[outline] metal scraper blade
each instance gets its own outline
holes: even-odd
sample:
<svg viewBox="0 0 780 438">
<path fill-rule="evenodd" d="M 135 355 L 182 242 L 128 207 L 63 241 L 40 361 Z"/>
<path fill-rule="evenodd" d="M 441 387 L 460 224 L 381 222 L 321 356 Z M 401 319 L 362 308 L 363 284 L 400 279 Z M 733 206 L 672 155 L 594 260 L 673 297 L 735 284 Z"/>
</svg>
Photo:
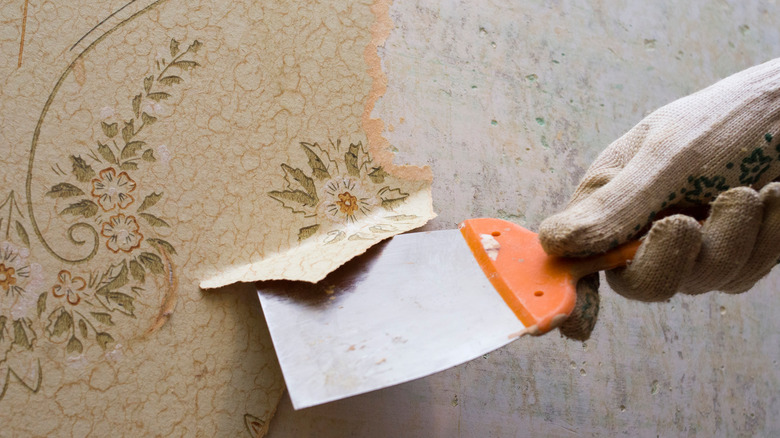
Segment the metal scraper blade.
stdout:
<svg viewBox="0 0 780 438">
<path fill-rule="evenodd" d="M 489 282 L 458 229 L 398 235 L 374 247 L 316 284 L 302 282 L 276 281 L 258 283 L 258 294 L 293 405 L 297 409 L 313 406 L 420 378 L 446 369 L 483 355 L 512 341 L 526 328 Z"/>
</svg>

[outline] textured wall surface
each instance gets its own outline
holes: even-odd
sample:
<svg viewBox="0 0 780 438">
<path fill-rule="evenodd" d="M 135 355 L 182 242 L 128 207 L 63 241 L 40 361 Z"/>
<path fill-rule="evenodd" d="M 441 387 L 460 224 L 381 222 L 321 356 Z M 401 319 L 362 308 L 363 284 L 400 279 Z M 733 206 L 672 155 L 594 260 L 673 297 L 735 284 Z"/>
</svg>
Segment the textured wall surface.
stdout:
<svg viewBox="0 0 780 438">
<path fill-rule="evenodd" d="M 390 30 L 387 1 L 124 0 L 10 0 L 0 4 L 0 110 L 0 436 L 262 436 L 285 388 L 252 284 L 236 284 L 213 291 L 200 290 L 261 276 L 316 279 L 387 236 L 421 226 L 431 215 L 429 171 L 392 165 L 381 136 L 381 121 L 371 121 L 371 111 L 385 87 L 376 48 Z M 409 210 L 413 199 L 422 207 Z"/>
<path fill-rule="evenodd" d="M 374 112 L 387 123 L 385 135 L 398 150 L 397 163 L 431 164 L 434 172 L 434 206 L 440 216 L 428 225 L 429 229 L 451 228 L 466 217 L 496 216 L 536 229 L 542 219 L 562 208 L 586 167 L 604 147 L 657 107 L 749 66 L 780 56 L 780 31 L 775 24 L 780 8 L 775 2 L 742 2 L 735 0 L 675 2 L 579 1 L 472 2 L 396 0 L 390 12 L 396 26 L 381 52 L 389 88 Z M 553 334 L 540 338 L 525 338 L 482 358 L 424 379 L 335 403 L 296 412 L 284 398 L 268 436 L 530 436 L 624 435 L 637 436 L 770 436 L 780 433 L 780 369 L 780 323 L 775 316 L 780 272 L 776 272 L 743 296 L 712 295 L 673 298 L 669 303 L 647 304 L 626 301 L 603 285 L 601 318 L 589 342 L 572 342 Z"/>
</svg>

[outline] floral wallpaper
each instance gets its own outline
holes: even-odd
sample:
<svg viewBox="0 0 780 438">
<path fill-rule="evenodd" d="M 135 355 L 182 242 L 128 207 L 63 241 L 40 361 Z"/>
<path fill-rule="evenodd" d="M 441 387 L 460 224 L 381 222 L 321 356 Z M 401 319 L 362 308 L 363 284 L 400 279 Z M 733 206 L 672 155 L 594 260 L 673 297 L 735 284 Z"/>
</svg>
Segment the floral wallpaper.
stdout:
<svg viewBox="0 0 780 438">
<path fill-rule="evenodd" d="M 114 4 L 90 0 L 54 1 L 49 8 L 26 2 L 24 53 L 11 67 L 0 66 L 0 111 L 8 122 L 0 125 L 0 326 L 0 417 L 12 419 L 3 427 L 14 435 L 93 434 L 228 435 L 264 435 L 284 386 L 252 282 L 260 278 L 323 276 L 383 238 L 421 226 L 431 217 L 430 176 L 424 169 L 395 165 L 371 112 L 382 82 L 376 53 L 377 19 L 387 20 L 387 10 L 367 4 L 276 3 L 163 0 L 134 0 Z M 0 41 L 10 35 L 0 23 Z M 319 26 L 324 19 L 336 28 Z"/>
</svg>

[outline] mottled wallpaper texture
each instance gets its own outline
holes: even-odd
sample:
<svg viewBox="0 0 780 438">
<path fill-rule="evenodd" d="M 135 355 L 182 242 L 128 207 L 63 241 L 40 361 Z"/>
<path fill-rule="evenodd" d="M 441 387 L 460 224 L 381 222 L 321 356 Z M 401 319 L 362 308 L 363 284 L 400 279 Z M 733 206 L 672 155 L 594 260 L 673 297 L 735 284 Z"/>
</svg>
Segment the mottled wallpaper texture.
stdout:
<svg viewBox="0 0 780 438">
<path fill-rule="evenodd" d="M 0 412 L 4 433 L 33 436 L 130 434 L 146 436 L 260 436 L 266 431 L 284 387 L 268 333 L 251 282 L 262 279 L 317 280 L 382 239 L 420 226 L 432 217 L 429 169 L 393 165 L 389 144 L 382 138 L 383 123 L 370 115 L 385 86 L 377 50 L 391 28 L 386 2 L 274 2 L 198 0 L 47 1 L 11 0 L 0 5 L 0 145 Z"/>
</svg>

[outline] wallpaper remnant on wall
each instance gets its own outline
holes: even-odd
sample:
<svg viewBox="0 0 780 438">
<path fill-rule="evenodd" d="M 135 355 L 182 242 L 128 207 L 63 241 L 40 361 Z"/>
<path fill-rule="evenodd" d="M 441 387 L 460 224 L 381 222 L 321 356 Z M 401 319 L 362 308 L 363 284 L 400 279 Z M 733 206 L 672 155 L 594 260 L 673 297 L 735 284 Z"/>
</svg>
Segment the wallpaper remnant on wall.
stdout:
<svg viewBox="0 0 780 438">
<path fill-rule="evenodd" d="M 432 217 L 428 169 L 394 166 L 388 143 L 381 137 L 382 122 L 369 116 L 385 85 L 375 50 L 389 31 L 386 2 L 350 2 L 262 4 L 250 1 L 118 0 L 35 3 L 21 0 L 0 5 L 0 52 L 7 61 L 0 66 L 0 324 L 0 410 L 5 430 L 22 435 L 76 434 L 207 435 L 264 435 L 284 387 L 252 284 L 236 284 L 214 292 L 200 289 L 263 278 L 318 279 L 381 239 L 420 226 Z"/>
</svg>

